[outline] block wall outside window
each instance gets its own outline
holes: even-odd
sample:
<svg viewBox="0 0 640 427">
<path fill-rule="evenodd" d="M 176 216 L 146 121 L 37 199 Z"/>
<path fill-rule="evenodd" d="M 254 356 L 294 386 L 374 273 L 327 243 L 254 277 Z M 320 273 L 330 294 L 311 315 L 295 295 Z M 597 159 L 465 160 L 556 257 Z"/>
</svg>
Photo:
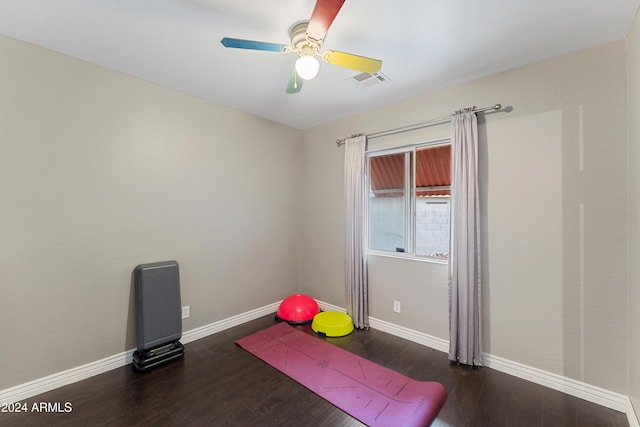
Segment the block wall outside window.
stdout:
<svg viewBox="0 0 640 427">
<path fill-rule="evenodd" d="M 419 255 L 440 258 L 447 258 L 449 250 L 450 226 L 450 197 L 419 197 L 416 203 L 416 254 Z"/>
</svg>

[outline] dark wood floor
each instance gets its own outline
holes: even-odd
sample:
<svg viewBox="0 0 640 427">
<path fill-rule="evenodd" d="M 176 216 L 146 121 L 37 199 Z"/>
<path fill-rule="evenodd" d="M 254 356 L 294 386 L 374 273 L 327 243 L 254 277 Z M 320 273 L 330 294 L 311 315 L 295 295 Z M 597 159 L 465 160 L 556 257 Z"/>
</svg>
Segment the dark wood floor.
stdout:
<svg viewBox="0 0 640 427">
<path fill-rule="evenodd" d="M 186 345 L 185 358 L 144 374 L 135 373 L 129 365 L 26 400 L 28 408 L 40 402 L 58 404 L 62 410 L 71 409 L 68 413 L 0 413 L 0 426 L 279 426 L 362 426 L 359 422 L 234 344 L 236 340 L 275 323 L 274 315 L 269 315 Z M 320 338 L 417 380 L 442 382 L 450 395 L 433 426 L 573 426 L 577 427 L 602 426 L 629 426 L 623 414 L 487 368 L 471 369 L 450 364 L 446 354 L 377 330 L 357 331 L 348 336 L 339 338 Z M 297 327 L 313 334 L 308 325 Z"/>
</svg>

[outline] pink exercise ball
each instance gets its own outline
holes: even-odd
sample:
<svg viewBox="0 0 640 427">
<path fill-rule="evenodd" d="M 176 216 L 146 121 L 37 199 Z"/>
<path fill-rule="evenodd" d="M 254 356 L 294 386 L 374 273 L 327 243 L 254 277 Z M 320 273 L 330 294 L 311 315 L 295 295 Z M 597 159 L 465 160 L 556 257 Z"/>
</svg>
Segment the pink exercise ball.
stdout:
<svg viewBox="0 0 640 427">
<path fill-rule="evenodd" d="M 309 323 L 313 320 L 314 316 L 320 312 L 320 309 L 316 301 L 311 297 L 305 294 L 294 294 L 285 298 L 281 303 L 276 314 L 276 319 L 287 322 L 291 324 L 302 324 Z"/>
</svg>

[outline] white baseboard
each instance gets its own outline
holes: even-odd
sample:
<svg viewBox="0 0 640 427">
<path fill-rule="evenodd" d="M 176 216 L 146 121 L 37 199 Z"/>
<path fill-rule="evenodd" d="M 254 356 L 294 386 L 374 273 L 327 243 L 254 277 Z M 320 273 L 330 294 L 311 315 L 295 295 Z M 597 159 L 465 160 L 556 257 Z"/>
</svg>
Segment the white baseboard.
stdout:
<svg viewBox="0 0 640 427">
<path fill-rule="evenodd" d="M 66 385 L 71 384 L 131 363 L 132 359 L 133 350 L 129 350 L 103 359 L 41 378 L 0 391 L 0 403 L 8 403 L 17 402 Z"/>
<path fill-rule="evenodd" d="M 445 352 L 448 352 L 449 345 L 448 341 L 401 326 L 382 320 L 369 316 L 370 327 L 426 346 L 438 350 Z M 346 309 L 341 307 L 330 304 L 321 301 L 317 301 L 319 306 L 323 311 L 333 311 L 346 312 Z"/>
<path fill-rule="evenodd" d="M 0 391 L 0 403 L 8 403 L 17 402 L 91 377 L 126 365 L 132 363 L 132 358 L 135 348 L 121 353 L 90 363 L 9 388 Z M 268 314 L 276 312 L 280 302 L 272 304 L 201 327 L 184 332 L 181 339 L 181 343 L 187 343 L 250 321 Z"/>
<path fill-rule="evenodd" d="M 630 420 L 636 417 L 628 397 L 623 395 L 565 377 L 485 353 L 483 357 L 483 362 L 486 367 L 518 377 L 582 399 L 626 414 L 629 419 L 630 427 L 640 427 L 636 418 L 634 423 Z M 448 353 L 449 349 L 449 341 L 375 318 L 370 317 L 370 327 L 424 345 L 428 347 Z M 323 310 L 340 311 L 345 312 L 344 308 L 325 303 L 319 301 L 319 305 Z"/>
<path fill-rule="evenodd" d="M 631 401 L 630 398 L 627 398 L 626 413 L 628 422 L 630 427 L 640 427 L 640 418 L 637 416 Z"/>
<path fill-rule="evenodd" d="M 483 358 L 485 366 L 574 396 L 627 414 L 630 427 L 640 427 L 630 399 L 626 396 L 555 374 L 485 353 Z M 0 403 L 8 403 L 20 401 L 57 388 L 130 364 L 134 350 L 133 349 L 103 359 L 0 391 Z M 281 301 L 215 322 L 183 333 L 181 342 L 188 343 L 261 317 L 276 312 Z M 370 317 L 371 327 L 443 352 L 448 352 L 448 341 L 382 320 Z M 344 308 L 318 301 L 320 308 L 325 311 L 337 311 L 346 312 Z"/>
<path fill-rule="evenodd" d="M 529 366 L 488 354 L 484 354 L 483 361 L 485 366 L 553 389 L 623 413 L 627 413 L 627 403 L 628 397 L 624 395 L 556 374 L 545 371 Z"/>
<path fill-rule="evenodd" d="M 449 348 L 449 342 L 445 340 L 417 331 L 375 318 L 369 317 L 371 327 L 425 346 L 447 353 Z"/>
<path fill-rule="evenodd" d="M 269 305 L 218 321 L 211 324 L 207 325 L 184 332 L 180 341 L 184 344 L 194 341 L 239 325 L 266 315 L 274 313 L 277 311 L 280 301 Z"/>
<path fill-rule="evenodd" d="M 346 309 L 342 307 L 337 306 L 321 301 L 318 300 L 317 302 L 319 306 L 322 311 L 329 311 L 346 312 Z"/>
</svg>

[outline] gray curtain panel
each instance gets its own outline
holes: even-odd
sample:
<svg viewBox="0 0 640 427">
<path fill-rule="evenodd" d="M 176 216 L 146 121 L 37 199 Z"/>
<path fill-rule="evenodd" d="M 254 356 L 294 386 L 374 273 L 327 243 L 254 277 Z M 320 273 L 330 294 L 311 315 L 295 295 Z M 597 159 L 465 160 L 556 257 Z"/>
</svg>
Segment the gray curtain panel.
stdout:
<svg viewBox="0 0 640 427">
<path fill-rule="evenodd" d="M 451 172 L 452 176 L 451 215 L 451 237 L 449 268 L 450 282 L 449 294 L 450 316 L 450 340 L 449 359 L 467 365 L 482 366 L 480 244 L 480 231 L 478 178 L 478 148 L 477 117 L 472 107 L 452 114 L 452 136 L 451 143 L 452 149 Z"/>
<path fill-rule="evenodd" d="M 345 140 L 344 178 L 346 225 L 345 248 L 345 285 L 347 313 L 352 317 L 355 327 L 362 329 L 369 327 L 368 291 L 368 284 L 365 233 L 367 220 L 365 207 L 367 192 L 365 186 L 365 154 L 367 141 L 365 135 L 359 135 Z"/>
</svg>

